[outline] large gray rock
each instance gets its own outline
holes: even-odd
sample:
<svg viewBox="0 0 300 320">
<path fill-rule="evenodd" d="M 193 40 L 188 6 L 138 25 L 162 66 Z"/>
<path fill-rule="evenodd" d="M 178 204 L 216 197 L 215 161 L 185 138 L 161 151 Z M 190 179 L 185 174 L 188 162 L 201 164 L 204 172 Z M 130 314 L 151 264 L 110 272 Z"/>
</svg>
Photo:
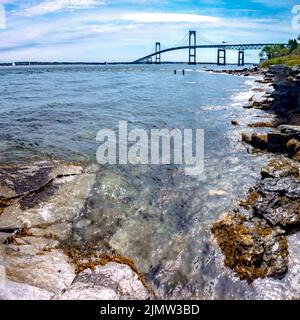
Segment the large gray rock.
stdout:
<svg viewBox="0 0 300 320">
<path fill-rule="evenodd" d="M 4 285 L 5 286 L 0 287 L 0 300 L 49 300 L 53 297 L 53 293 L 50 292 L 45 290 L 34 287 L 24 283 L 18 283 L 13 281 L 7 280 Z"/>
<path fill-rule="evenodd" d="M 300 222 L 300 180 L 292 176 L 285 176 L 287 177 L 275 178 L 267 178 L 261 181 L 255 189 L 258 195 L 257 199 L 253 205 L 253 208 L 256 214 L 263 217 L 273 225 L 279 225 L 284 227 L 289 226 L 297 226 Z"/>
<path fill-rule="evenodd" d="M 17 197 L 28 194 L 32 192 L 36 191 L 45 186 L 55 178 L 62 176 L 75 175 L 81 174 L 83 172 L 83 168 L 77 165 L 67 164 L 53 163 L 41 162 L 35 164 L 26 166 L 22 165 L 18 166 L 2 165 L 0 168 L 0 198 L 5 198 L 7 199 Z"/>
<path fill-rule="evenodd" d="M 55 191 L 52 195 L 48 195 L 46 199 L 41 199 L 32 207 L 23 207 L 20 203 L 16 203 L 4 209 L 3 213 L 0 217 L 0 222 L 1 228 L 20 228 L 24 227 L 31 228 L 40 228 L 36 231 L 39 236 L 43 233 L 53 233 L 61 238 L 65 238 L 71 229 L 70 223 L 78 216 L 84 206 L 86 198 L 94 184 L 95 178 L 95 174 L 80 174 L 82 175 L 58 178 L 51 184 L 55 187 Z M 49 230 L 45 229 L 49 226 Z"/>
<path fill-rule="evenodd" d="M 275 197 L 271 194 L 263 196 L 260 196 L 254 206 L 257 213 L 264 217 L 267 220 L 274 225 L 280 225 L 285 227 L 291 225 L 298 225 L 300 222 L 299 201 L 292 200 L 287 197 Z"/>
<path fill-rule="evenodd" d="M 10 280 L 15 282 L 22 283 L 45 290 L 54 294 L 58 294 L 69 287 L 76 276 L 75 272 L 75 268 L 70 262 L 68 257 L 61 250 L 55 249 L 57 243 L 56 241 L 42 238 L 28 237 L 24 237 L 16 240 L 16 244 L 7 245 L 5 248 L 5 263 L 6 277 Z"/>
<path fill-rule="evenodd" d="M 63 293 L 54 297 L 55 300 L 145 300 L 150 298 L 150 294 L 139 279 L 136 273 L 132 271 L 129 266 L 115 263 L 109 263 L 104 266 L 97 266 L 94 271 L 88 269 L 79 274 L 75 279 L 71 286 Z"/>
</svg>

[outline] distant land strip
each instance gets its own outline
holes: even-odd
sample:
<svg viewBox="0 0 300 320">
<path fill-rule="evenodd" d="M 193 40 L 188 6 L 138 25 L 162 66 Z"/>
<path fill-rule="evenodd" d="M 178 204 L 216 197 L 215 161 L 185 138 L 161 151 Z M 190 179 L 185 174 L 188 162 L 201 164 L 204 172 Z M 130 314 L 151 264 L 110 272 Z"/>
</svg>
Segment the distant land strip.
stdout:
<svg viewBox="0 0 300 320">
<path fill-rule="evenodd" d="M 117 65 L 132 64 L 134 63 L 128 62 L 108 62 L 110 63 L 102 62 L 41 62 L 23 61 L 25 62 L 20 61 L 22 62 L 6 63 L 0 63 L 0 66 L 40 66 L 67 65 Z M 178 62 L 164 61 L 166 62 L 161 62 L 161 64 L 188 64 L 185 62 Z M 196 64 L 203 65 L 216 65 L 216 63 L 210 62 L 200 62 Z M 245 65 L 256 65 L 253 63 L 245 63 Z M 228 63 L 225 65 L 237 65 L 234 63 Z M 136 63 L 139 64 L 150 64 L 151 66 L 151 63 Z M 152 63 L 153 65 L 156 63 Z"/>
</svg>

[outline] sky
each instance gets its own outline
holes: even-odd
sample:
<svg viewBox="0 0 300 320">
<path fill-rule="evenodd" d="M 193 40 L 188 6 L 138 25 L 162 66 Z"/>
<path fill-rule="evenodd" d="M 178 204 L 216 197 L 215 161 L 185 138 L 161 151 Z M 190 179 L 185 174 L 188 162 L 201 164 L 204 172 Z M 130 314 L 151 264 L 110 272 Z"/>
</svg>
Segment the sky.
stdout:
<svg viewBox="0 0 300 320">
<path fill-rule="evenodd" d="M 130 62 L 154 51 L 155 41 L 160 41 L 163 49 L 174 46 L 186 36 L 189 30 L 197 30 L 197 44 L 221 43 L 225 41 L 229 43 L 285 43 L 288 39 L 297 37 L 300 32 L 292 23 L 294 17 L 292 9 L 295 5 L 300 4 L 300 0 L 246 0 L 242 1 L 208 0 L 92 0 L 0 0 L 0 62 L 25 61 L 55 61 L 110 62 L 119 61 Z M 208 62 L 216 61 L 216 49 L 198 50 L 197 61 Z M 188 53 L 184 51 L 176 51 L 162 56 L 162 60 L 183 61 L 188 60 Z M 247 52 L 246 62 L 255 62 L 258 58 L 258 51 Z M 237 58 L 237 52 L 230 52 L 228 56 L 228 62 L 234 62 Z"/>
</svg>

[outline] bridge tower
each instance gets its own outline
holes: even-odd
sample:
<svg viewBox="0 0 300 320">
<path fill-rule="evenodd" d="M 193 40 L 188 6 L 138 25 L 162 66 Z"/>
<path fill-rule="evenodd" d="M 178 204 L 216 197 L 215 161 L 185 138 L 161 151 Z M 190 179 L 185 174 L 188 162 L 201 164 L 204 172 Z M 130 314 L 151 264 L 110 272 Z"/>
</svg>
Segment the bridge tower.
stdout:
<svg viewBox="0 0 300 320">
<path fill-rule="evenodd" d="M 244 50 L 239 50 L 238 55 L 238 66 L 244 66 L 245 64 L 245 54 Z"/>
<path fill-rule="evenodd" d="M 223 47 L 222 49 L 220 48 L 218 49 L 218 53 L 217 64 L 220 65 L 226 65 L 226 51 Z"/>
<path fill-rule="evenodd" d="M 191 65 L 195 65 L 196 63 L 196 31 L 189 31 L 189 64 Z"/>
<path fill-rule="evenodd" d="M 160 64 L 161 62 L 161 54 L 159 53 L 157 54 L 156 54 L 155 58 L 155 62 L 156 64 Z M 160 42 L 156 42 L 155 47 L 155 51 L 156 53 L 161 51 L 161 44 Z"/>
</svg>

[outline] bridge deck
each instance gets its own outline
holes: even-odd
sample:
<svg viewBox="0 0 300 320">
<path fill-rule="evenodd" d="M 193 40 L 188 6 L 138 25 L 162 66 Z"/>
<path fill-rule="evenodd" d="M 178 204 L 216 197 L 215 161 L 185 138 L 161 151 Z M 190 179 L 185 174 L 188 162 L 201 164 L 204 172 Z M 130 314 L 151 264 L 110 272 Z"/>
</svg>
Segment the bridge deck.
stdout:
<svg viewBox="0 0 300 320">
<path fill-rule="evenodd" d="M 267 44 L 234 44 L 214 45 L 198 45 L 192 48 L 202 49 L 211 48 L 219 48 L 231 50 L 257 50 L 261 49 L 266 46 L 273 45 L 287 45 L 282 43 L 278 44 L 269 43 Z M 156 52 L 150 54 L 132 62 L 133 63 L 138 63 L 142 61 L 157 55 L 160 54 L 172 51 L 189 49 L 189 46 L 181 46 L 179 47 L 173 47 Z"/>
</svg>

